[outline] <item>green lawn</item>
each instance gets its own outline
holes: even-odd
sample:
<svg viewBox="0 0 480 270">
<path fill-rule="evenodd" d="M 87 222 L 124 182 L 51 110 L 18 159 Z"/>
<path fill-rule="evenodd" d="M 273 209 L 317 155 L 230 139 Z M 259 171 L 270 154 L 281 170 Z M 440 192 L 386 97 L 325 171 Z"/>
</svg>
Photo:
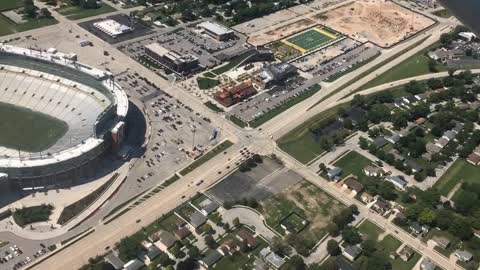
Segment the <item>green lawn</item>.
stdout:
<svg viewBox="0 0 480 270">
<path fill-rule="evenodd" d="M 27 22 L 20 24 L 16 24 L 11 21 L 7 18 L 1 14 L 0 15 L 0 36 L 9 35 L 14 33 L 26 31 L 58 23 L 54 18 L 31 19 L 30 18 Z"/>
<path fill-rule="evenodd" d="M 203 164 L 213 158 L 221 152 L 225 151 L 227 149 L 233 145 L 232 141 L 227 140 L 222 143 L 218 145 L 217 146 L 206 153 L 192 163 L 181 171 L 180 172 L 181 175 L 185 175 L 189 173 Z"/>
<path fill-rule="evenodd" d="M 236 116 L 234 115 L 232 115 L 228 117 L 231 122 L 240 127 L 243 128 L 248 126 L 249 125 L 242 120 Z"/>
<path fill-rule="evenodd" d="M 253 269 L 254 256 L 249 257 L 248 254 L 246 254 L 241 252 L 237 252 L 230 256 L 226 256 L 221 259 L 215 265 L 212 269 L 217 270 L 228 270 L 249 269 Z"/>
<path fill-rule="evenodd" d="M 421 255 L 415 252 L 413 256 L 406 262 L 402 259 L 399 257 L 398 257 L 394 260 L 389 259 L 392 265 L 392 270 L 412 270 L 413 268 L 421 257 Z"/>
<path fill-rule="evenodd" d="M 335 166 L 342 168 L 342 178 L 352 174 L 358 177 L 359 182 L 363 182 L 363 180 L 368 178 L 370 178 L 363 173 L 363 169 L 367 166 L 372 164 L 372 161 L 359 153 L 355 151 L 352 151 L 347 154 L 334 163 L 334 167 Z"/>
<path fill-rule="evenodd" d="M 207 102 L 205 102 L 204 105 L 210 109 L 216 112 L 219 112 L 220 113 L 225 111 L 223 109 L 219 107 L 215 104 L 209 101 Z"/>
<path fill-rule="evenodd" d="M 220 81 L 215 79 L 212 79 L 204 77 L 199 77 L 198 76 L 197 81 L 199 88 L 203 90 L 210 89 L 219 85 L 220 83 Z"/>
<path fill-rule="evenodd" d="M 390 252 L 394 252 L 401 246 L 402 242 L 393 236 L 389 234 L 390 235 L 387 235 L 381 240 L 379 244 L 383 249 L 385 253 L 389 254 Z"/>
<path fill-rule="evenodd" d="M 0 11 L 4 11 L 18 8 L 23 6 L 24 5 L 24 1 L 18 0 L 1 0 L 0 7 Z"/>
<path fill-rule="evenodd" d="M 343 103 L 320 113 L 311 118 L 289 132 L 278 140 L 276 141 L 281 149 L 302 163 L 306 164 L 325 151 L 323 150 L 315 139 L 309 129 L 316 124 L 323 122 L 337 115 L 337 110 L 341 107 L 347 109 L 351 106 L 347 103 Z"/>
<path fill-rule="evenodd" d="M 470 183 L 476 182 L 480 181 L 479 174 L 480 176 L 480 167 L 473 165 L 469 163 L 464 159 L 458 158 L 452 165 L 440 178 L 435 184 L 434 187 L 443 195 L 447 195 L 455 186 L 459 181 Z"/>
<path fill-rule="evenodd" d="M 80 7 L 76 6 L 70 6 L 70 5 L 57 9 L 58 12 L 62 15 L 71 20 L 76 20 L 85 18 L 99 15 L 116 11 L 117 10 L 113 7 L 105 3 L 102 3 L 100 7 L 95 9 L 84 9 Z"/>
<path fill-rule="evenodd" d="M 23 108 L 4 103 L 0 103 L 0 145 L 5 147 L 17 149 L 22 151 L 35 152 L 45 151 L 59 140 L 68 130 L 68 125 L 64 122 L 48 115 L 36 112 Z"/>
<path fill-rule="evenodd" d="M 306 91 L 300 95 L 292 98 L 283 103 L 277 107 L 265 113 L 260 116 L 249 122 L 250 127 L 256 128 L 260 126 L 271 119 L 280 114 L 291 107 L 307 99 L 317 93 L 321 89 L 321 85 L 315 84 Z"/>
<path fill-rule="evenodd" d="M 13 214 L 13 219 L 19 226 L 23 227 L 27 225 L 32 223 L 44 221 L 48 221 L 53 209 L 52 205 L 37 205 L 39 206 L 26 207 L 19 209 L 15 210 Z"/>
<path fill-rule="evenodd" d="M 380 234 L 384 233 L 384 230 L 379 227 L 375 224 L 368 220 L 366 220 L 362 222 L 358 228 L 360 233 L 365 236 L 369 239 L 374 241 L 378 241 L 378 238 Z"/>
</svg>

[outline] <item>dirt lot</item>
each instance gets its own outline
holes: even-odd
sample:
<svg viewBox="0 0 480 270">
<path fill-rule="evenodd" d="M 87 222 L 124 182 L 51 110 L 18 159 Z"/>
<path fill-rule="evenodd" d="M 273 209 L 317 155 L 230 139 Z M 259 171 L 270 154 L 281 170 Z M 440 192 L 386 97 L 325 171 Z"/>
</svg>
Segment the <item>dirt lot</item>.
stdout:
<svg viewBox="0 0 480 270">
<path fill-rule="evenodd" d="M 420 14 L 411 11 L 393 2 L 382 0 L 358 0 L 353 3 L 336 8 L 320 14 L 315 15 L 310 18 L 320 24 L 324 24 L 336 30 L 361 41 L 370 41 L 382 47 L 390 47 L 435 23 L 433 20 Z"/>
<path fill-rule="evenodd" d="M 343 204 L 330 196 L 319 188 L 307 181 L 302 181 L 262 203 L 263 209 L 265 209 L 265 216 L 268 223 L 272 226 L 276 226 L 287 215 L 293 211 L 307 219 L 310 223 L 310 231 L 316 232 L 315 235 L 322 236 L 325 232 L 325 228 L 333 216 L 339 212 L 344 206 Z"/>
<path fill-rule="evenodd" d="M 308 28 L 314 26 L 315 22 L 308 19 L 301 19 L 286 25 L 264 32 L 256 33 L 249 38 L 249 43 L 256 46 L 260 46 L 279 40 L 283 38 L 304 30 Z"/>
</svg>

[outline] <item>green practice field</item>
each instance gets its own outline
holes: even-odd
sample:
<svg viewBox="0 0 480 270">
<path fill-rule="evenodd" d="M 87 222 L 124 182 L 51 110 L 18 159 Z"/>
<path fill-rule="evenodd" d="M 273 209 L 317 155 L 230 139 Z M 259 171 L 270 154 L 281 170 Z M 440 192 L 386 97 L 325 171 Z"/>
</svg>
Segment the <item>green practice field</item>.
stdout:
<svg viewBox="0 0 480 270">
<path fill-rule="evenodd" d="M 302 54 L 319 48 L 324 46 L 332 41 L 342 37 L 325 29 L 321 28 L 312 28 L 312 29 L 287 39 L 282 42 L 300 51 Z"/>
<path fill-rule="evenodd" d="M 39 113 L 23 108 L 4 103 L 0 103 L 0 145 L 5 147 L 17 149 L 21 151 L 34 152 L 38 152 L 46 150 L 58 141 L 68 130 L 68 125 L 64 122 L 54 118 L 45 114 Z"/>
</svg>

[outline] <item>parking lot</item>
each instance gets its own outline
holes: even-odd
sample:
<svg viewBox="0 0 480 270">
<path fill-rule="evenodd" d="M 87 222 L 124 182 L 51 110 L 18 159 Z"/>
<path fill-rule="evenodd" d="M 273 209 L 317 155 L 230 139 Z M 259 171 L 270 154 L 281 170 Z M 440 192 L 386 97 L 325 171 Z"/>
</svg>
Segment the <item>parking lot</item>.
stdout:
<svg viewBox="0 0 480 270">
<path fill-rule="evenodd" d="M 258 117 L 294 97 L 301 95 L 308 88 L 307 84 L 304 84 L 304 79 L 299 76 L 284 85 L 276 87 L 271 90 L 265 91 L 252 97 L 247 99 L 233 107 L 229 112 L 230 115 L 234 115 L 243 121 L 248 122 Z"/>
<path fill-rule="evenodd" d="M 0 242 L 0 245 L 4 245 L 0 247 L 0 269 L 12 270 L 21 269 L 31 263 L 38 258 L 45 256 L 46 254 L 50 252 L 45 245 L 36 241 L 36 245 L 29 241 L 28 245 L 22 245 L 21 243 L 9 242 L 3 239 L 1 239 L 6 242 Z"/>
<path fill-rule="evenodd" d="M 282 191 L 286 188 L 295 184 L 301 181 L 302 177 L 291 171 L 269 158 L 264 157 L 263 162 L 249 172 L 242 172 L 238 171 L 227 177 L 205 193 L 210 196 L 222 204 L 229 202 L 234 202 L 246 198 L 253 198 L 259 201 L 262 201 L 270 197 L 271 195 L 276 194 Z"/>
<path fill-rule="evenodd" d="M 127 73 L 117 77 L 117 81 L 126 89 L 128 89 L 128 94 L 143 103 L 143 111 L 148 114 L 147 120 L 150 124 L 149 137 L 149 147 L 145 151 L 131 176 L 136 182 L 137 188 L 142 190 L 160 183 L 161 180 L 166 180 L 177 171 L 211 148 L 214 144 L 222 139 L 221 134 L 217 135 L 216 140 L 211 140 L 214 128 L 209 119 L 194 111 L 189 107 L 162 91 L 156 86 L 144 79 L 131 73 Z"/>
<path fill-rule="evenodd" d="M 224 42 L 220 42 L 206 35 L 199 33 L 195 28 L 179 28 L 175 30 L 165 33 L 161 33 L 149 36 L 144 39 L 139 40 L 129 43 L 120 45 L 118 48 L 133 59 L 138 61 L 143 56 L 144 52 L 143 47 L 146 45 L 157 42 L 166 48 L 176 52 L 181 55 L 190 54 L 198 57 L 200 65 L 205 68 L 210 68 L 218 65 L 222 63 L 220 59 L 229 58 L 228 55 L 234 55 L 246 50 L 245 41 L 245 37 L 237 33 L 236 32 L 237 39 Z"/>
<path fill-rule="evenodd" d="M 334 76 L 338 73 L 342 73 L 342 74 L 352 68 L 356 65 L 360 64 L 376 56 L 380 53 L 380 49 L 376 46 L 366 44 L 355 48 L 317 67 L 315 70 L 311 71 L 311 74 L 317 78 L 324 80 L 328 79 L 330 76 Z"/>
</svg>

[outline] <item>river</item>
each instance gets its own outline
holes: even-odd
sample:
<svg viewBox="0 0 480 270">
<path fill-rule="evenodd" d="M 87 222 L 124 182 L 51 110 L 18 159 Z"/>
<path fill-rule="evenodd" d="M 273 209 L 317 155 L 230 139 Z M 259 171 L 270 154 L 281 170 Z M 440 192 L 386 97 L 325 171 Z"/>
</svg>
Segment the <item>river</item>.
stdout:
<svg viewBox="0 0 480 270">
<path fill-rule="evenodd" d="M 480 35 L 480 0 L 439 0 L 443 5 L 450 10 L 455 17 L 461 21 L 479 35 Z"/>
</svg>

